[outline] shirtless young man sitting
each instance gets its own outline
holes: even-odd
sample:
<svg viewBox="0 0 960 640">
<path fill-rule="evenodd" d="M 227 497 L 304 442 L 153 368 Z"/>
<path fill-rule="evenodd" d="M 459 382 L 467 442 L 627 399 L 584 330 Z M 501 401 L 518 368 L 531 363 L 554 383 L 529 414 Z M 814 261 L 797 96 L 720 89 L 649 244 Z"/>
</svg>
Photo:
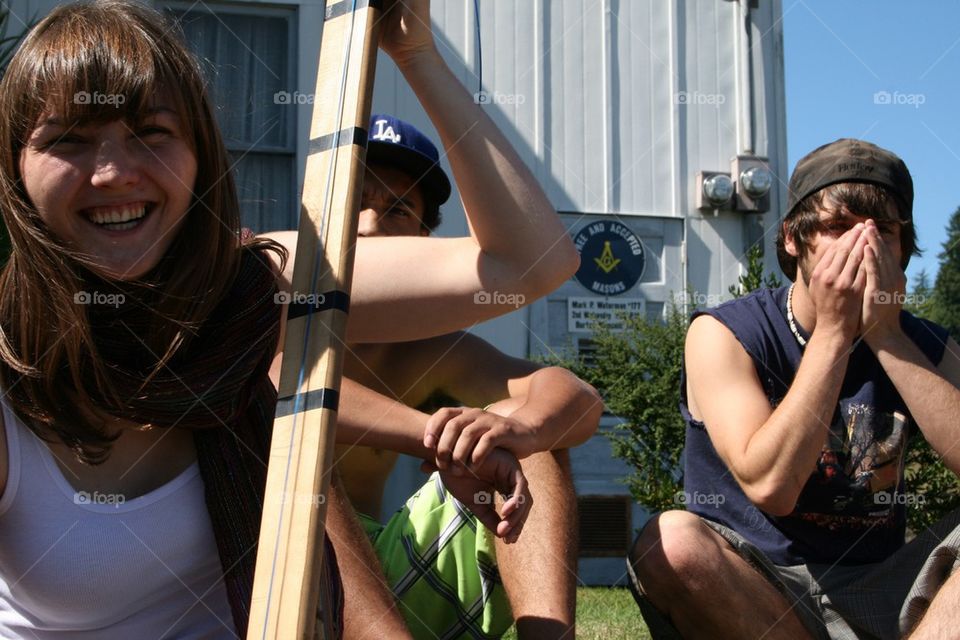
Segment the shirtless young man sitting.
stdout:
<svg viewBox="0 0 960 640">
<path fill-rule="evenodd" d="M 414 637 L 458 637 L 470 628 L 499 637 L 515 618 L 520 637 L 573 637 L 576 585 L 576 505 L 567 449 L 586 441 L 596 430 L 603 404 L 593 389 L 562 368 L 538 366 L 506 355 L 482 339 L 463 331 L 406 343 L 349 345 L 344 367 L 344 375 L 393 400 L 389 405 L 370 403 L 369 430 L 349 443 L 338 437 L 337 463 L 348 496 L 362 520 Z M 439 223 L 439 207 L 449 196 L 451 188 L 433 144 L 411 125 L 385 115 L 372 117 L 360 217 L 359 236 L 427 236 Z M 443 483 L 470 481 L 467 465 L 480 462 L 493 447 L 505 448 L 521 459 L 534 501 L 520 536 L 495 537 L 476 521 L 483 518 L 489 494 L 477 492 L 471 505 L 453 502 Z M 433 477 L 385 526 L 376 521 L 387 479 L 401 452 L 433 461 L 448 474 Z M 430 417 L 416 410 L 439 394 L 465 407 L 442 409 Z M 456 531 L 436 549 L 429 548 L 436 538 L 452 529 Z"/>
</svg>

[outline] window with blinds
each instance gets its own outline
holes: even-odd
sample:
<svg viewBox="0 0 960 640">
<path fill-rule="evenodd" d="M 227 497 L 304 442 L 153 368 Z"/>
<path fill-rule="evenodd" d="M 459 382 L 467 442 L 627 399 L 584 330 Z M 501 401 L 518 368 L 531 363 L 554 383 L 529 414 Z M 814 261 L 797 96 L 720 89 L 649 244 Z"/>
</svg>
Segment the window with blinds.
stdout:
<svg viewBox="0 0 960 640">
<path fill-rule="evenodd" d="M 240 201 L 242 224 L 258 232 L 298 227 L 299 209 L 296 182 L 296 125 L 297 105 L 288 96 L 295 95 L 297 8 L 252 6 L 211 3 L 167 2 L 161 6 L 180 23 L 188 44 L 200 59 L 208 80 L 220 127 L 233 161 L 233 169 Z"/>
</svg>

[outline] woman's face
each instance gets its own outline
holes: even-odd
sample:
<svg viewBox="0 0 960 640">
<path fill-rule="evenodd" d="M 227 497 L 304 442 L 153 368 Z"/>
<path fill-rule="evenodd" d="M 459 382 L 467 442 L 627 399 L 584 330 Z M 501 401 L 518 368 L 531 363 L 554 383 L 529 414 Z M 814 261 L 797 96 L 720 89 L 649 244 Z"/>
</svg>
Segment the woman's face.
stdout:
<svg viewBox="0 0 960 640">
<path fill-rule="evenodd" d="M 193 192 L 197 171 L 197 160 L 176 113 L 163 98 L 136 124 L 123 120 L 77 125 L 67 125 L 54 114 L 44 115 L 30 134 L 19 159 L 22 178 L 28 197 L 49 229 L 68 246 L 92 257 L 104 276 L 125 281 L 140 278 L 156 266 L 173 241 L 193 200 Z"/>
</svg>

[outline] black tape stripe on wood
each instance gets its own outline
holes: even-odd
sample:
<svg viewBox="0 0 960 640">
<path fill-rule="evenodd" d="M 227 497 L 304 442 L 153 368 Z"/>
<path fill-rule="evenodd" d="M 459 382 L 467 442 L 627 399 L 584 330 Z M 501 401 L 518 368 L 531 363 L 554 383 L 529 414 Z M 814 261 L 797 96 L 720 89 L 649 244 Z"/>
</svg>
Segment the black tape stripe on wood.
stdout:
<svg viewBox="0 0 960 640">
<path fill-rule="evenodd" d="M 298 411 L 303 412 L 318 409 L 328 409 L 334 411 L 338 411 L 339 395 L 338 391 L 327 388 L 319 389 L 278 399 L 275 417 L 285 417 L 293 414 Z"/>
<path fill-rule="evenodd" d="M 333 133 L 324 135 L 318 138 L 312 139 L 309 142 L 308 155 L 328 151 L 334 148 L 339 135 L 339 146 L 357 145 L 366 148 L 368 136 L 366 128 L 356 127 L 340 130 L 339 134 Z"/>
</svg>

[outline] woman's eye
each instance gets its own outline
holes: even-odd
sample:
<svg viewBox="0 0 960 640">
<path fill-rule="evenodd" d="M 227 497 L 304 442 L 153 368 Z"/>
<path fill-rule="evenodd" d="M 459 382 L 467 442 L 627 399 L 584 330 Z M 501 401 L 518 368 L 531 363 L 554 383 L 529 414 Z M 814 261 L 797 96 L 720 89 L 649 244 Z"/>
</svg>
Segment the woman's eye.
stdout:
<svg viewBox="0 0 960 640">
<path fill-rule="evenodd" d="M 395 207 L 390 209 L 388 213 L 393 216 L 402 217 L 406 217 L 410 215 L 410 212 L 404 209 Z"/>
<path fill-rule="evenodd" d="M 170 134 L 169 130 L 163 127 L 157 126 L 150 126 L 146 127 L 143 127 L 136 131 L 136 136 L 141 140 L 148 141 L 153 141 L 158 140 Z"/>
<path fill-rule="evenodd" d="M 45 140 L 39 142 L 36 146 L 42 150 L 62 148 L 68 148 L 74 146 L 83 144 L 87 141 L 86 138 L 75 133 L 66 133 L 59 135 L 54 135 L 50 136 Z"/>
</svg>

